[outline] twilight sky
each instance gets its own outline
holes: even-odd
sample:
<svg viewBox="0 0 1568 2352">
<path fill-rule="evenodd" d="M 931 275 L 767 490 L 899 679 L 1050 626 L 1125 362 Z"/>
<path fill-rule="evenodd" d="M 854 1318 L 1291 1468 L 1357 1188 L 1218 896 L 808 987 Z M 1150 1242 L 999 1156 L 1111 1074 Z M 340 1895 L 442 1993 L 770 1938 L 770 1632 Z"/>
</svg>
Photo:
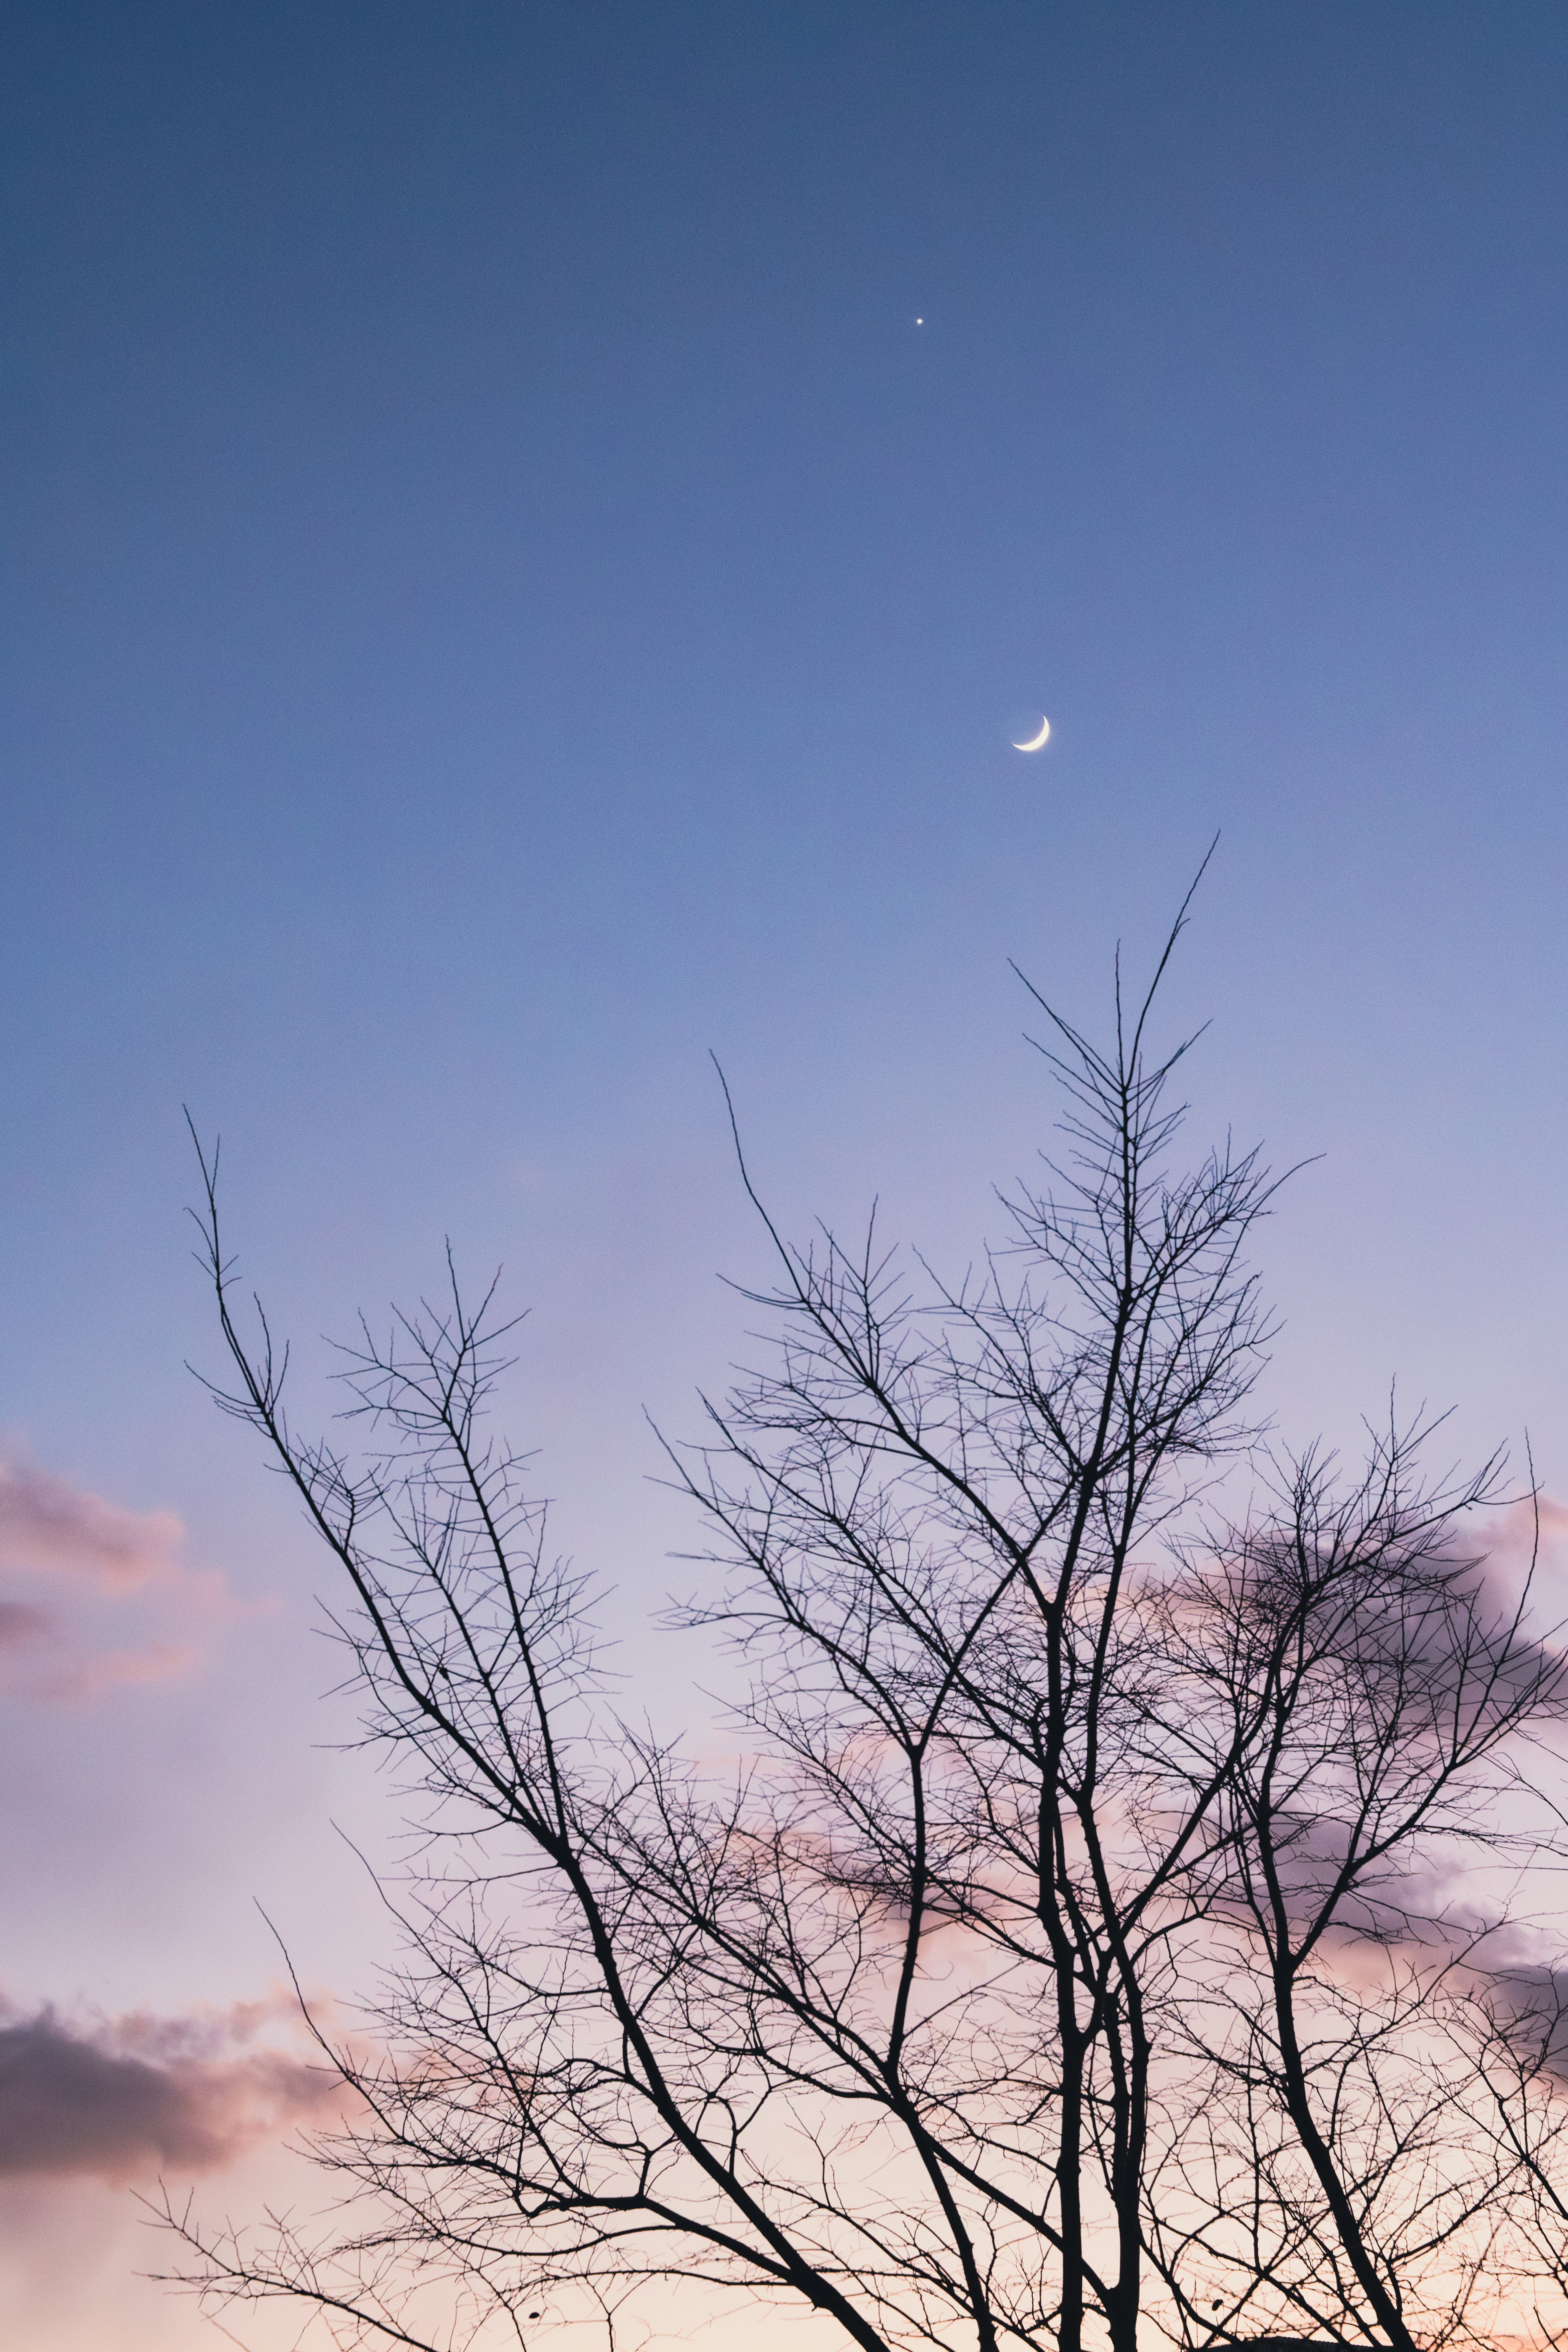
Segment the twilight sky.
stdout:
<svg viewBox="0 0 1568 2352">
<path fill-rule="evenodd" d="M 785 1223 L 882 1215 L 950 1265 L 998 1223 L 988 1187 L 1026 1169 L 1051 1118 L 1009 956 L 1079 1019 L 1102 1017 L 1116 940 L 1140 970 L 1213 835 L 1222 835 L 1170 993 L 1171 1024 L 1215 1020 L 1191 1076 L 1198 1142 L 1228 1123 L 1303 1172 L 1266 1237 L 1267 1280 L 1287 1323 L 1268 1395 L 1287 1433 L 1347 1434 L 1388 1392 L 1456 1405 L 1455 1450 L 1530 1436 L 1547 1487 L 1568 1491 L 1563 1208 L 1568 701 L 1568 16 L 1547 5 L 762 5 L 48 4 L 9 11 L 0 126 L 5 176 L 3 1039 L 6 1220 L 0 1239 L 0 2298 L 15 2352 L 180 2352 L 211 2337 L 130 2273 L 156 2264 L 126 2194 L 159 2166 L 241 2211 L 279 2174 L 272 2140 L 310 2107 L 262 1904 L 310 1985 L 346 1996 L 386 1939 L 331 1823 L 384 1841 L 385 1794 L 352 1755 L 312 1595 L 328 1583 L 280 1490 L 184 1369 L 217 1363 L 182 1213 L 195 1176 L 180 1107 L 224 1139 L 230 1237 L 300 1352 L 300 1403 L 326 1395 L 318 1337 L 436 1278 L 442 1238 L 532 1310 L 510 1414 L 540 1445 L 562 1543 L 616 1582 L 626 1627 L 687 1573 L 642 1406 L 679 1433 L 740 1348 L 744 1312 L 713 1277 L 760 1272 L 708 1053 L 729 1073 L 757 1174 Z M 679 1658 L 643 1644 L 653 1703 L 680 1707 Z M 1047 711 L 1054 735 L 1037 760 L 1007 747 Z"/>
</svg>

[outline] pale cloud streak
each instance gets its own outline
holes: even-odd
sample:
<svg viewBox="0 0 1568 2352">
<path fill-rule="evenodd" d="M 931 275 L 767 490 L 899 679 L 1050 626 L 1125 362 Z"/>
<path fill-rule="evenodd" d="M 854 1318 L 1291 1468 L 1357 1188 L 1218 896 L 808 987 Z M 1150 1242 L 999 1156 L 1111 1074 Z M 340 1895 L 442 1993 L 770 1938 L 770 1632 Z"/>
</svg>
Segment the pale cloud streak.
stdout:
<svg viewBox="0 0 1568 2352">
<path fill-rule="evenodd" d="M 199 1654 L 193 1645 L 172 1643 L 153 1643 L 141 1649 L 110 1651 L 69 1663 L 39 1681 L 37 1695 L 58 1702 L 89 1702 L 114 1689 L 159 1683 L 185 1675 L 196 1664 Z"/>
</svg>

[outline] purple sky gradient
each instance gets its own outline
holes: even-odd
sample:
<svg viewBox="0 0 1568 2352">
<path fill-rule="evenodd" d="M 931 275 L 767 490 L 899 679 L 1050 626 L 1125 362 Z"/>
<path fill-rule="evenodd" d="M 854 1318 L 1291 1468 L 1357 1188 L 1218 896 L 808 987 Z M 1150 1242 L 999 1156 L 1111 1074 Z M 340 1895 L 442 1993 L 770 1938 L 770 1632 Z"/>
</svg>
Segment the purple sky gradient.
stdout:
<svg viewBox="0 0 1568 2352">
<path fill-rule="evenodd" d="M 1102 1021 L 1116 939 L 1140 971 L 1214 835 L 1222 834 L 1170 991 L 1171 1028 L 1215 1020 L 1192 1071 L 1196 1144 L 1228 1124 L 1302 1172 L 1266 1234 L 1266 1281 L 1286 1321 L 1267 1397 L 1287 1433 L 1350 1438 L 1389 1393 L 1456 1406 L 1455 1451 L 1530 1437 L 1547 1487 L 1568 1495 L 1568 1279 L 1562 1249 L 1568 978 L 1568 18 L 1548 5 L 51 5 L 14 9 L 0 116 L 5 211 L 0 1069 L 4 1072 L 0 1530 L 0 2279 L 17 2352 L 179 2352 L 205 2338 L 147 2286 L 125 2183 L 155 2148 L 254 2202 L 298 2083 L 269 1916 L 310 1985 L 346 1996 L 386 1942 L 374 1896 L 332 1827 L 384 1853 L 395 1817 L 358 1757 L 314 1597 L 328 1580 L 281 1489 L 184 1370 L 219 1368 L 183 1209 L 196 1183 L 180 1106 L 224 1142 L 228 1234 L 300 1354 L 300 1410 L 331 1402 L 319 1337 L 437 1279 L 442 1242 L 531 1311 L 507 1409 L 542 1460 L 561 1543 L 616 1585 L 621 1631 L 690 1574 L 642 1406 L 679 1434 L 744 1344 L 745 1311 L 714 1277 L 761 1269 L 708 1052 L 725 1065 L 758 1177 L 786 1225 L 866 1213 L 952 1266 L 998 1223 L 989 1188 L 1027 1170 L 1053 1116 L 1010 956 L 1077 1020 Z M 647 1698 L 679 1722 L 691 1670 L 673 1643 L 642 1648 Z M 6 2125 L 6 2080 L 55 2106 L 34 2167 Z M 1037 760 L 1008 749 L 1046 711 L 1054 735 Z"/>
</svg>

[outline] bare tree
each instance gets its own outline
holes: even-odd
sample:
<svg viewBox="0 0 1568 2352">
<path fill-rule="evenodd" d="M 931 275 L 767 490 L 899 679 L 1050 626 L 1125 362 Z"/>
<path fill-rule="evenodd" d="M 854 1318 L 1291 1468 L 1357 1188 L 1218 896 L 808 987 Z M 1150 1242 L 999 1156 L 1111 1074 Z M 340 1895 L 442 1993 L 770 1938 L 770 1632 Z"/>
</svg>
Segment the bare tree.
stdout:
<svg viewBox="0 0 1568 2352">
<path fill-rule="evenodd" d="M 459 1290 L 351 1351 L 344 1373 L 369 1445 L 358 1457 L 291 1428 L 266 1318 L 245 1339 L 218 1223 L 216 1157 L 205 1162 L 204 1250 L 236 1379 L 217 1400 L 263 1436 L 343 1571 L 352 1604 L 339 1622 L 368 1698 L 367 1732 L 405 1765 L 437 1845 L 400 1903 L 407 1951 L 376 2009 L 377 2058 L 322 2042 L 360 2105 L 313 2149 L 350 2198 L 347 2226 L 256 2243 L 176 2219 L 211 2294 L 299 2296 L 351 2336 L 428 2346 L 422 2295 L 438 2289 L 470 2328 L 523 2335 L 547 2290 L 570 2281 L 609 2314 L 642 2281 L 697 2281 L 810 2307 L 858 2346 L 1080 2347 L 1086 2324 L 1134 2352 L 1152 2257 L 1163 2327 L 1201 2345 L 1246 2334 L 1265 2257 L 1295 2263 L 1266 2324 L 1412 2349 L 1389 2233 L 1365 2219 L 1363 2144 L 1318 2099 L 1324 2063 L 1300 2029 L 1304 1987 L 1349 1919 L 1382 1945 L 1427 1839 L 1463 1826 L 1460 1794 L 1555 1688 L 1549 1664 L 1488 1622 L 1438 1539 L 1465 1495 L 1409 1505 L 1396 1474 L 1330 1528 L 1322 1477 L 1308 1464 L 1283 1524 L 1194 1553 L 1194 1511 L 1255 1442 L 1245 1408 L 1268 1333 L 1243 1249 L 1273 1190 L 1253 1153 L 1172 1167 L 1182 1112 L 1146 1029 L 1180 919 L 1152 985 L 1103 1054 L 1046 1007 L 1070 1154 L 1049 1192 L 1016 1194 L 1007 1244 L 957 1286 L 867 1244 L 792 1245 L 761 1210 L 774 1262 L 761 1367 L 709 1406 L 704 1443 L 668 1450 L 724 1576 L 683 1614 L 726 1630 L 752 1669 L 737 1779 L 722 1790 L 614 1712 L 595 1656 L 587 1591 L 552 1559 L 521 1456 L 483 1435 L 482 1405 L 504 1360 L 505 1328 Z M 1252 2277 L 1237 2277 L 1236 2113 L 1258 2123 L 1241 2155 L 1255 2226 Z M 1195 2280 L 1230 2265 L 1235 2290 L 1201 2321 Z M 1395 1589 L 1405 1612 L 1396 1639 L 1366 1631 Z M 1405 2182 L 1425 2125 L 1384 2167 Z M 1382 2056 L 1370 2043 L 1356 2058 L 1375 2097 Z"/>
<path fill-rule="evenodd" d="M 1568 2336 L 1568 1985 L 1561 1969 L 1517 1959 L 1472 1990 L 1462 2021 L 1479 2096 L 1477 2117 L 1495 2136 L 1500 2167 L 1517 2186 L 1511 2203 L 1516 2227 L 1505 2285 L 1540 2341 L 1555 2345 Z"/>
<path fill-rule="evenodd" d="M 1565 1662 L 1526 1626 L 1530 1578 L 1512 1601 L 1494 1597 L 1468 1537 L 1498 1484 L 1497 1462 L 1467 1481 L 1434 1489 L 1420 1474 L 1426 1429 L 1391 1424 L 1347 1486 L 1320 1452 L 1291 1465 L 1278 1507 L 1214 1538 L 1166 1594 L 1172 1650 L 1208 1696 L 1186 1718 L 1198 1772 L 1206 1774 L 1216 1739 L 1226 1750 L 1222 1879 L 1208 1916 L 1208 1967 L 1194 1966 L 1184 1990 L 1204 2099 L 1203 2128 L 1177 2131 L 1170 2152 L 1187 2195 L 1159 2183 L 1150 2208 L 1166 2282 L 1190 2315 L 1218 2301 L 1229 2332 L 1249 2319 L 1412 2352 L 1465 2337 L 1491 2341 L 1503 2281 L 1517 2269 L 1517 2197 L 1529 2189 L 1521 2150 L 1494 2126 L 1477 2064 L 1475 2017 L 1485 2011 L 1492 2050 L 1520 2060 L 1531 2039 L 1522 2007 L 1500 2007 L 1515 1926 L 1498 1882 L 1540 1873 L 1554 1858 L 1554 1824 L 1527 1795 L 1542 1730 L 1562 1718 Z M 1182 2292 L 1183 2273 L 1221 2289 L 1217 2296 Z"/>
</svg>

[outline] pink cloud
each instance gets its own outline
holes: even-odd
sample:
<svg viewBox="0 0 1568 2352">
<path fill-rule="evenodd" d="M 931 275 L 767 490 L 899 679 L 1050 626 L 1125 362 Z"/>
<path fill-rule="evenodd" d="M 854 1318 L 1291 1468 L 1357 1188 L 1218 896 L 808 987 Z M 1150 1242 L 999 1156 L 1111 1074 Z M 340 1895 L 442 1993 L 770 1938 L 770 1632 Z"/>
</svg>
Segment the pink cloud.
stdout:
<svg viewBox="0 0 1568 2352">
<path fill-rule="evenodd" d="M 1478 1514 L 1468 1531 L 1477 1554 L 1485 1557 L 1487 1581 L 1499 1601 L 1516 1602 L 1533 1567 L 1534 1578 L 1531 1615 L 1542 1631 L 1559 1626 L 1568 1613 L 1568 1507 L 1545 1494 L 1533 1498 L 1517 1501 L 1494 1513 Z"/>
<path fill-rule="evenodd" d="M 182 1522 L 171 1510 L 135 1513 L 79 1489 L 34 1464 L 0 1461 L 0 1568 L 22 1571 L 44 1569 L 89 1575 L 110 1589 L 123 1589 L 175 1573 L 174 1553 L 183 1535 Z"/>
<path fill-rule="evenodd" d="M 200 1635 L 237 1612 L 221 1575 L 185 1569 L 177 1559 L 183 1523 L 172 1510 L 136 1512 L 110 1503 L 15 1453 L 0 1458 L 0 1578 L 11 1582 L 12 1592 L 0 1591 L 0 1673 L 8 1692 L 47 1702 L 90 1703 L 129 1687 L 163 1682 L 200 1663 Z M 110 1633 L 105 1610 L 114 1612 Z"/>
<path fill-rule="evenodd" d="M 0 1651 L 47 1636 L 52 1630 L 51 1621 L 44 1611 L 26 1603 L 0 1601 Z"/>
<path fill-rule="evenodd" d="M 162 2170 L 209 2171 L 300 2123 L 333 2121 L 342 2112 L 345 2090 L 331 2070 L 277 2049 L 239 2050 L 279 2007 L 271 2002 L 174 2020 L 138 2015 L 81 2030 L 64 2023 L 51 2009 L 0 2024 L 0 2178 L 86 2176 L 115 2182 L 153 2179 Z"/>
</svg>

